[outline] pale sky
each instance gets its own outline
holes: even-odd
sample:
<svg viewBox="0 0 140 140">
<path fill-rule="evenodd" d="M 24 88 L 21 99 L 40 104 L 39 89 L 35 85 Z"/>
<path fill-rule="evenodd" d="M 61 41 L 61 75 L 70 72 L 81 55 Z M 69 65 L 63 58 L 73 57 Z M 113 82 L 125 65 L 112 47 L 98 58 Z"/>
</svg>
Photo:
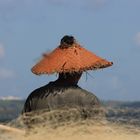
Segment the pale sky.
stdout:
<svg viewBox="0 0 140 140">
<path fill-rule="evenodd" d="M 35 89 L 48 83 L 48 82 L 57 78 L 55 75 L 51 76 L 44 75 L 40 76 L 37 76 L 31 73 L 30 69 L 41 57 L 44 52 L 52 50 L 58 46 L 61 38 L 65 35 L 74 35 L 78 42 L 84 47 L 102 57 L 115 63 L 112 67 L 96 71 L 90 71 L 89 74 L 93 76 L 88 76 L 86 81 L 86 74 L 84 74 L 79 83 L 81 87 L 86 89 L 91 92 L 95 93 L 95 95 L 101 99 L 108 100 L 140 100 L 140 91 L 139 87 L 140 75 L 140 62 L 139 64 L 140 56 L 140 0 L 63 0 L 0 0 L 0 96 L 6 96 L 11 95 L 25 98 Z"/>
</svg>

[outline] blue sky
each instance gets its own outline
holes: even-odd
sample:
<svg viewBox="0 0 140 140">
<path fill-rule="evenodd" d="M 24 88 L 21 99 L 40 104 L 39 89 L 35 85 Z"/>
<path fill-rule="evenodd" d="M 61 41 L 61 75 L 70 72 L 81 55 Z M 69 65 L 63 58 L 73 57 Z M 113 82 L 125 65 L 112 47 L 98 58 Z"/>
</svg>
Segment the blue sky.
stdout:
<svg viewBox="0 0 140 140">
<path fill-rule="evenodd" d="M 57 79 L 56 75 L 50 76 L 45 75 L 39 76 L 33 75 L 30 70 L 33 65 L 41 58 L 42 53 L 49 51 L 57 47 L 61 39 L 65 34 L 74 35 L 80 44 L 89 50 L 106 59 L 114 62 L 113 66 L 109 68 L 101 70 L 88 72 L 93 76 L 88 76 L 86 81 L 86 74 L 84 74 L 79 83 L 80 86 L 96 94 L 100 99 L 111 100 L 109 99 L 118 100 L 140 100 L 139 86 L 140 76 L 140 66 L 139 62 L 140 58 L 140 0 L 70 0 L 72 1 L 64 0 L 0 0 L 0 96 L 6 96 L 11 95 L 26 98 L 32 90 L 46 84 L 50 81 Z"/>
</svg>

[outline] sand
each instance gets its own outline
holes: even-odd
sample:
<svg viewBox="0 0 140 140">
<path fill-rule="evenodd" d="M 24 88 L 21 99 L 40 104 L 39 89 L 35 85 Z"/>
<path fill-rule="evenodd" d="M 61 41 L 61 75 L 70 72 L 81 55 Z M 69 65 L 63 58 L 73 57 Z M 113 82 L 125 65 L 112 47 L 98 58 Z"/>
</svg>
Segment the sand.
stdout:
<svg viewBox="0 0 140 140">
<path fill-rule="evenodd" d="M 140 126 L 135 123 L 128 123 L 130 122 L 136 119 L 137 118 L 132 117 L 131 119 L 127 118 L 125 122 L 118 121 L 116 118 L 112 121 L 106 120 L 108 119 L 101 114 L 99 112 L 97 117 L 97 110 L 95 111 L 96 115 L 86 118 L 81 113 L 76 110 L 72 109 L 68 109 L 70 110 L 59 110 L 48 112 L 44 111 L 28 114 L 24 116 L 24 115 L 6 125 L 1 125 L 0 123 L 0 140 L 140 140 Z M 26 126 L 25 124 L 26 121 Z"/>
<path fill-rule="evenodd" d="M 57 127 L 43 126 L 39 126 L 31 130 L 27 129 L 18 129 L 21 131 L 17 132 L 19 131 L 0 130 L 1 135 L 0 136 L 0 140 L 140 140 L 140 133 L 139 128 L 137 128 L 133 126 L 117 124 L 113 124 L 106 121 L 94 122 L 89 120 L 87 121 L 83 121 L 76 123 L 70 122 L 61 126 Z"/>
</svg>

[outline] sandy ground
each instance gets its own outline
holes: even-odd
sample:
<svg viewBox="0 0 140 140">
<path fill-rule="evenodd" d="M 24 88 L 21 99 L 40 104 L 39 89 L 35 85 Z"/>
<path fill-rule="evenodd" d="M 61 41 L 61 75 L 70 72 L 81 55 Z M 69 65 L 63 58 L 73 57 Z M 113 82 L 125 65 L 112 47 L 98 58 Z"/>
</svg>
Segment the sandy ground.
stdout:
<svg viewBox="0 0 140 140">
<path fill-rule="evenodd" d="M 125 122 L 125 123 L 120 122 L 118 123 L 117 119 L 113 119 L 116 120 L 113 122 L 109 121 L 108 122 L 106 117 L 105 116 L 97 112 L 103 112 L 98 110 L 94 110 L 94 112 L 90 112 L 90 116 L 92 113 L 94 117 L 89 117 L 85 119 L 85 115 L 79 111 L 74 109 L 71 109 L 67 110 L 57 110 L 49 112 L 44 111 L 23 115 L 14 121 L 13 121 L 8 124 L 4 125 L 0 125 L 0 140 L 140 140 L 140 126 L 136 123 L 132 123 L 134 124 L 128 123 L 135 119 L 135 117 L 129 118 Z M 86 116 L 89 115 L 86 111 Z"/>
<path fill-rule="evenodd" d="M 4 130 L 0 130 L 0 140 L 95 140 L 93 139 L 100 140 L 140 140 L 140 133 L 139 129 L 133 126 L 123 125 L 113 124 L 106 122 L 108 121 L 96 122 L 96 123 L 92 121 L 82 121 L 84 122 L 76 123 L 70 122 L 67 124 L 63 124 L 62 126 L 54 128 L 52 128 L 48 126 L 39 126 L 35 128 L 32 130 L 25 129 L 21 129 L 21 131 L 14 131 Z"/>
</svg>

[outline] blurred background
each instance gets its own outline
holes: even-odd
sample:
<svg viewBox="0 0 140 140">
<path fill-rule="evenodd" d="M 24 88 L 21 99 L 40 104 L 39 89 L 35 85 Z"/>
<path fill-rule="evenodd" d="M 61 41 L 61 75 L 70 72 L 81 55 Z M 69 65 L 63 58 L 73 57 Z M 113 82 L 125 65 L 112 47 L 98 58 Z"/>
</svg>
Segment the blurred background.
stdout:
<svg viewBox="0 0 140 140">
<path fill-rule="evenodd" d="M 139 64 L 140 56 L 140 0 L 69 0 L 71 1 L 65 0 L 0 0 L 0 99 L 11 98 L 17 98 L 26 99 L 30 92 L 37 88 L 46 84 L 50 81 L 54 80 L 58 77 L 55 75 L 46 76 L 48 75 L 37 76 L 31 73 L 30 69 L 34 64 L 38 62 L 44 52 L 49 52 L 58 46 L 61 38 L 66 34 L 75 36 L 78 42 L 84 47 L 102 57 L 110 61 L 115 62 L 113 66 L 109 68 L 97 71 L 90 71 L 86 79 L 86 74 L 84 74 L 79 83 L 80 86 L 94 93 L 102 100 L 112 100 L 135 101 L 140 100 L 139 87 L 140 73 L 140 62 Z"/>
</svg>

